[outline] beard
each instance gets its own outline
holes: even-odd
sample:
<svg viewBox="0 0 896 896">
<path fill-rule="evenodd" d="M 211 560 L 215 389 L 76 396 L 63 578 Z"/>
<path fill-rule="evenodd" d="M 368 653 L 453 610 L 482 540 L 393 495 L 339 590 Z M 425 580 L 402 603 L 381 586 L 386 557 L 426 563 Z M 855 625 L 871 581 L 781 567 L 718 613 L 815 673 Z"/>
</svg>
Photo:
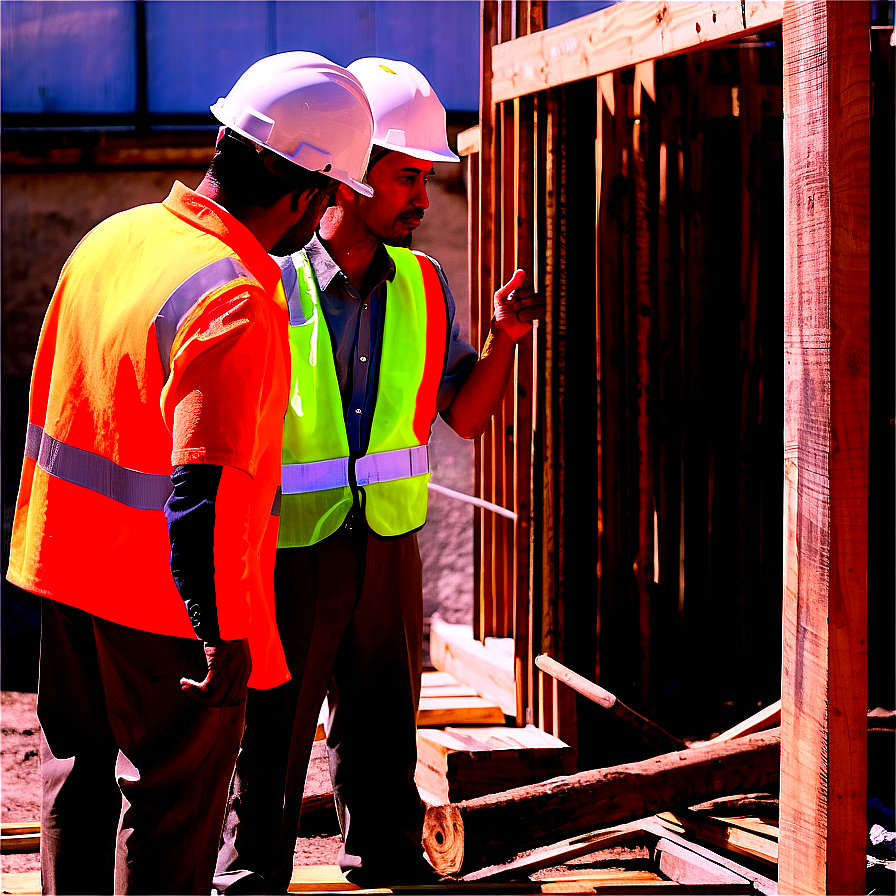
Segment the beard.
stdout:
<svg viewBox="0 0 896 896">
<path fill-rule="evenodd" d="M 416 227 L 406 231 L 405 228 L 410 224 L 421 222 L 425 213 L 421 210 L 406 212 L 399 216 L 394 226 L 387 232 L 378 236 L 385 245 L 404 248 L 410 248 Z"/>
<path fill-rule="evenodd" d="M 287 231 L 270 251 L 270 255 L 281 256 L 287 256 L 302 249 L 311 239 L 319 222 L 318 208 L 316 203 L 311 203 L 298 221 Z"/>
</svg>

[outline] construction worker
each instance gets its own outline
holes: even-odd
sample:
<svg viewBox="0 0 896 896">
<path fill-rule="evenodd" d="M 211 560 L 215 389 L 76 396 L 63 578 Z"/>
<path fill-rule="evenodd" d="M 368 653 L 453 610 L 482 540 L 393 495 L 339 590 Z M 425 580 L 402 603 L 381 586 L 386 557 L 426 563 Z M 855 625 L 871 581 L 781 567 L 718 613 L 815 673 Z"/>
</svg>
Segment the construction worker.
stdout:
<svg viewBox="0 0 896 896">
<path fill-rule="evenodd" d="M 512 367 L 516 342 L 529 332 L 536 307 L 516 293 L 525 276 L 521 270 L 495 294 L 495 316 L 482 357 L 458 336 L 454 301 L 438 262 L 406 248 L 428 205 L 426 186 L 434 161 L 459 161 L 447 145 L 444 108 L 422 74 L 406 62 L 362 58 L 348 67 L 365 87 L 375 118 L 374 146 L 367 176 L 374 197 L 360 197 L 342 186 L 308 249 L 280 259 L 290 311 L 291 399 L 285 426 L 280 535 L 275 572 L 276 613 L 293 680 L 271 691 L 249 691 L 245 732 L 233 782 L 215 878 L 219 893 L 284 893 L 290 881 L 306 772 L 322 702 L 328 694 L 327 745 L 343 840 L 339 863 L 348 880 L 364 887 L 419 883 L 435 877 L 420 848 L 423 806 L 414 783 L 416 759 L 415 721 L 422 665 L 422 566 L 415 532 L 426 522 L 428 470 L 427 441 L 437 412 L 463 437 L 479 434 L 504 395 Z"/>
<path fill-rule="evenodd" d="M 268 252 L 294 252 L 310 238 L 337 185 L 370 196 L 362 182 L 374 120 L 360 84 L 348 71 L 313 53 L 283 53 L 258 61 L 212 109 L 222 126 L 212 164 L 195 192 L 178 182 L 164 201 L 114 215 L 86 235 L 65 264 L 45 320 L 34 364 L 26 450 L 12 538 L 8 580 L 41 596 L 42 624 L 38 713 L 41 724 L 41 868 L 44 893 L 208 893 L 244 715 L 247 680 L 255 689 L 279 685 L 290 676 L 275 628 L 271 587 L 283 422 L 289 386 L 287 319 L 279 269 Z"/>
</svg>

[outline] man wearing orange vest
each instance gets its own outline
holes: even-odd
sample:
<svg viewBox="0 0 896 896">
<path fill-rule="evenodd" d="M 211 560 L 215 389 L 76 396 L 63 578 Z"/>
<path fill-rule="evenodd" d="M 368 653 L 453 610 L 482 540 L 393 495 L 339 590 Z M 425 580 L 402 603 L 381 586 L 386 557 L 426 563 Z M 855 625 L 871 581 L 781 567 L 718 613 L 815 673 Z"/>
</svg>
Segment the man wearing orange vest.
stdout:
<svg viewBox="0 0 896 896">
<path fill-rule="evenodd" d="M 327 745 L 344 842 L 338 862 L 349 881 L 365 887 L 420 883 L 435 878 L 420 847 L 423 806 L 413 780 L 416 763 L 415 720 L 422 664 L 422 566 L 415 532 L 426 522 L 429 432 L 438 412 L 464 438 L 478 435 L 503 397 L 512 368 L 516 342 L 528 333 L 537 309 L 517 293 L 525 275 L 520 271 L 495 294 L 495 319 L 482 357 L 458 336 L 454 303 L 441 267 L 433 259 L 406 249 L 428 206 L 426 185 L 434 161 L 459 161 L 445 140 L 445 111 L 426 79 L 410 64 L 382 59 L 360 59 L 348 67 L 365 87 L 375 118 L 374 148 L 367 179 L 375 195 L 365 199 L 342 187 L 308 249 L 280 259 L 290 316 L 291 388 L 284 438 L 280 534 L 275 573 L 276 612 L 293 680 L 268 692 L 249 690 L 246 728 L 234 778 L 214 886 L 226 893 L 284 893 L 290 881 L 306 771 L 322 701 L 327 695 L 330 708 Z"/>
<path fill-rule="evenodd" d="M 317 54 L 295 52 L 270 56 L 253 65 L 211 109 L 222 125 L 212 164 L 195 192 L 176 182 L 167 200 L 114 215 L 87 234 L 65 264 L 45 320 L 34 364 L 26 450 L 12 538 L 8 580 L 42 597 L 42 624 L 38 713 L 42 728 L 41 872 L 44 893 L 208 893 L 244 717 L 246 686 L 269 688 L 289 679 L 273 613 L 272 566 L 277 533 L 276 503 L 289 376 L 286 310 L 278 267 L 268 252 L 294 252 L 308 241 L 337 186 L 371 195 L 363 183 L 374 119 L 358 79 Z"/>
</svg>

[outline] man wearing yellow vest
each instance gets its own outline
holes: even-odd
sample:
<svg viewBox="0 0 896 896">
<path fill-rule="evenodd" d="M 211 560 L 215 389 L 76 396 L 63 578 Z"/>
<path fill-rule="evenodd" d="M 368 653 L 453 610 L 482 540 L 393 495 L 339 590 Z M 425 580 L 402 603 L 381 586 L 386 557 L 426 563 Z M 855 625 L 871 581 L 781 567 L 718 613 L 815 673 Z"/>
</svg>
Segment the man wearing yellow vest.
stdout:
<svg viewBox="0 0 896 896">
<path fill-rule="evenodd" d="M 290 678 L 273 617 L 272 575 L 283 422 L 289 387 L 287 316 L 279 269 L 268 253 L 296 251 L 309 240 L 337 186 L 371 195 L 363 183 L 374 119 L 360 84 L 350 73 L 316 54 L 295 52 L 270 56 L 253 65 L 211 109 L 222 125 L 212 164 L 195 192 L 176 182 L 167 200 L 114 215 L 86 235 L 65 264 L 45 320 L 34 364 L 26 450 L 12 538 L 8 580 L 42 597 L 42 627 L 38 712 L 42 728 L 41 872 L 44 893 L 208 893 L 244 717 L 246 689 L 277 686 Z"/>
<path fill-rule="evenodd" d="M 284 438 L 280 535 L 275 576 L 277 618 L 293 681 L 267 692 L 249 690 L 246 729 L 233 783 L 214 883 L 220 893 L 284 893 L 290 881 L 307 765 L 324 695 L 330 706 L 327 743 L 343 839 L 339 863 L 348 880 L 364 887 L 422 883 L 435 877 L 420 848 L 423 807 L 414 783 L 416 759 L 415 718 L 420 686 L 422 643 L 422 566 L 415 532 L 426 522 L 429 430 L 438 412 L 463 437 L 480 433 L 504 395 L 512 367 L 515 343 L 529 332 L 536 309 L 516 294 L 524 276 L 521 270 L 495 296 L 495 318 L 482 357 L 458 336 L 454 303 L 441 267 L 432 259 L 405 248 L 429 204 L 425 187 L 434 161 L 459 161 L 447 146 L 444 109 L 424 77 L 408 63 L 362 58 L 348 67 L 365 87 L 375 118 L 374 148 L 367 176 L 375 196 L 362 199 L 343 187 L 308 248 L 280 260 L 290 316 L 291 388 Z"/>
</svg>

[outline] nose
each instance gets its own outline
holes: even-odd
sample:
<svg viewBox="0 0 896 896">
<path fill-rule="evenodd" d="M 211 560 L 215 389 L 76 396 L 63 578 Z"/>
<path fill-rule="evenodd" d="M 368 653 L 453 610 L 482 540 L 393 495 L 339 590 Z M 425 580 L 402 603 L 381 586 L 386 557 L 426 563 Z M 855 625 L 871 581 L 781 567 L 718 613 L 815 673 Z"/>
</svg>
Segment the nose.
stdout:
<svg viewBox="0 0 896 896">
<path fill-rule="evenodd" d="M 415 206 L 423 210 L 427 210 L 430 204 L 425 183 L 421 177 L 418 183 L 417 189 L 414 196 L 414 202 Z"/>
</svg>

